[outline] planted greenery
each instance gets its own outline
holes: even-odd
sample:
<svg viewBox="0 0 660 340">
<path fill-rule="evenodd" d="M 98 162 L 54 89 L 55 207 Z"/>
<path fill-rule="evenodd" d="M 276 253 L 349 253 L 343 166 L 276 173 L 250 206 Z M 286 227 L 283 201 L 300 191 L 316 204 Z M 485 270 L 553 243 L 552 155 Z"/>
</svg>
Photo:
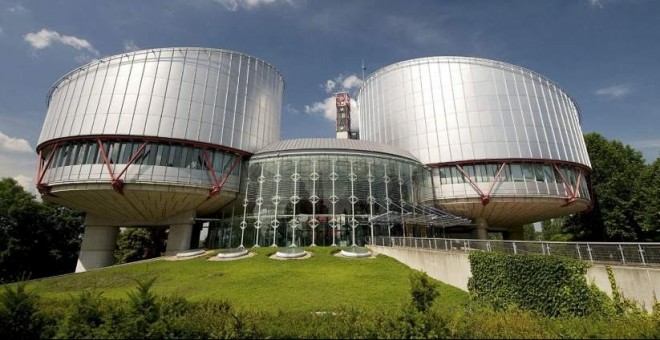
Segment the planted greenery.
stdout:
<svg viewBox="0 0 660 340">
<path fill-rule="evenodd" d="M 161 295 L 152 291 L 158 286 L 160 279 L 141 281 L 128 293 L 129 303 L 107 298 L 98 292 L 85 290 L 57 304 L 46 303 L 34 293 L 27 293 L 17 286 L 7 288 L 0 295 L 0 301 L 29 301 L 30 318 L 22 319 L 24 327 L 7 334 L 9 320 L 16 320 L 22 315 L 21 308 L 9 308 L 9 318 L 0 318 L 0 328 L 9 339 L 32 338 L 174 338 L 334 338 L 572 338 L 657 338 L 660 334 L 660 321 L 657 316 L 641 315 L 621 315 L 609 318 L 597 317 L 571 317 L 549 318 L 515 308 L 496 310 L 475 301 L 467 301 L 462 305 L 447 305 L 445 295 L 437 293 L 434 281 L 423 274 L 417 273 L 410 276 L 410 295 L 403 306 L 398 310 L 384 309 L 375 313 L 358 306 L 337 308 L 326 312 L 294 311 L 289 310 L 269 311 L 236 308 L 227 300 L 191 302 L 182 297 Z M 35 320 L 42 320 L 36 328 L 32 326 Z"/>
<path fill-rule="evenodd" d="M 153 277 L 158 277 L 153 289 L 156 294 L 183 296 L 191 302 L 230 300 L 235 307 L 265 311 L 276 311 L 282 309 L 301 312 L 332 311 L 349 306 L 358 306 L 365 310 L 399 310 L 409 293 L 409 276 L 414 270 L 389 257 L 380 255 L 368 261 L 360 261 L 334 256 L 335 247 L 303 248 L 315 255 L 304 260 L 284 261 L 269 259 L 279 248 L 264 247 L 249 249 L 256 255 L 236 261 L 212 261 L 202 257 L 181 261 L 157 260 L 105 268 L 88 272 L 33 281 L 27 283 L 27 288 L 39 292 L 44 300 L 57 301 L 67 300 L 85 289 L 96 289 L 109 299 L 127 300 L 127 293 L 134 288 L 136 280 L 145 281 Z M 457 305 L 467 300 L 470 296 L 461 290 L 438 282 L 447 305 Z"/>
<path fill-rule="evenodd" d="M 548 316 L 582 316 L 605 310 L 607 303 L 607 297 L 594 286 L 588 285 L 585 275 L 587 268 L 586 263 L 568 258 L 538 255 L 515 255 L 492 252 L 472 252 L 469 256 L 472 274 L 468 284 L 471 295 L 481 300 L 488 302 L 498 309 L 514 305 L 524 310 L 536 311 Z"/>
</svg>

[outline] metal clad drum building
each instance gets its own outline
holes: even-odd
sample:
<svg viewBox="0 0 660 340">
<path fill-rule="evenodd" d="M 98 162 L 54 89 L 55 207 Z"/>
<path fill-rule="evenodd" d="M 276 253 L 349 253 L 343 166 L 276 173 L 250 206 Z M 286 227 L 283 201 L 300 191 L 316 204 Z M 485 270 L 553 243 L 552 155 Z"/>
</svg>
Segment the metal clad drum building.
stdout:
<svg viewBox="0 0 660 340">
<path fill-rule="evenodd" d="M 65 137 L 88 135 L 124 135 L 161 137 L 209 143 L 252 152 L 279 138 L 282 97 L 284 85 L 282 77 L 276 69 L 262 60 L 236 52 L 222 50 L 195 48 L 170 48 L 140 51 L 108 57 L 81 67 L 64 76 L 53 87 L 48 97 L 48 112 L 39 141 L 40 147 L 45 142 Z"/>
<path fill-rule="evenodd" d="M 461 57 L 430 57 L 400 62 L 380 69 L 366 79 L 357 99 L 360 110 L 360 138 L 394 145 L 408 150 L 423 163 L 432 168 L 432 176 L 429 180 L 436 191 L 436 202 L 449 211 L 482 220 L 495 227 L 512 227 L 542 219 L 584 210 L 590 203 L 586 177 L 590 172 L 590 164 L 579 122 L 579 109 L 569 95 L 556 84 L 540 74 L 515 65 L 485 59 Z M 423 201 L 434 200 L 427 196 Z"/>
<path fill-rule="evenodd" d="M 195 217 L 216 211 L 238 196 L 241 172 L 251 154 L 279 138 L 284 81 L 278 70 L 263 60 L 233 51 L 202 48 L 165 48 L 138 51 L 107 57 L 83 66 L 69 73 L 56 82 L 48 95 L 46 116 L 37 149 L 40 155 L 37 185 L 44 198 L 87 213 L 86 224 L 111 225 L 190 225 Z M 187 249 L 185 243 L 175 247 L 168 242 L 168 249 Z"/>
</svg>

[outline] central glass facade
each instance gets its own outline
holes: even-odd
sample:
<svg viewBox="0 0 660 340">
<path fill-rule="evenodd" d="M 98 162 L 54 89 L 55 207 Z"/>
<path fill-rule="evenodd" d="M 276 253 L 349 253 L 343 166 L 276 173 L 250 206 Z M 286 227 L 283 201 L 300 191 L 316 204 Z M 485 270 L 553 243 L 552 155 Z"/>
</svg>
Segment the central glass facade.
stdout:
<svg viewBox="0 0 660 340">
<path fill-rule="evenodd" d="M 233 217 L 224 220 L 224 230 L 213 236 L 224 246 L 299 246 L 362 245 L 366 237 L 370 236 L 372 229 L 386 229 L 374 232 L 387 234 L 386 230 L 394 225 L 370 225 L 369 218 L 393 211 L 400 212 L 404 204 L 416 204 L 416 190 L 423 179 L 423 169 L 419 163 L 395 156 L 387 157 L 374 154 L 343 154 L 336 152 L 279 156 L 254 157 L 250 162 L 244 192 L 244 200 L 233 208 Z"/>
</svg>

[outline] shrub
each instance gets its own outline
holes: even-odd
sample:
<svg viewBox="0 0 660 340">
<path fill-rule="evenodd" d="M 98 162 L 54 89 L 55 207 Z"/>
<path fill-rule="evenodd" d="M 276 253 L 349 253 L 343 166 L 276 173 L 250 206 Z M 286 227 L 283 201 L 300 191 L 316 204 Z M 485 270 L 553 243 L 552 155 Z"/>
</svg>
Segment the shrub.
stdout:
<svg viewBox="0 0 660 340">
<path fill-rule="evenodd" d="M 46 321 L 43 316 L 39 314 L 37 303 L 40 297 L 34 293 L 25 290 L 25 283 L 18 283 L 13 290 L 10 286 L 4 287 L 4 291 L 0 294 L 0 338 L 5 339 L 28 339 L 41 338 L 46 325 Z"/>
<path fill-rule="evenodd" d="M 588 285 L 585 276 L 587 268 L 586 263 L 568 258 L 538 255 L 514 255 L 491 252 L 471 252 L 469 258 L 473 275 L 469 281 L 468 288 L 473 298 L 481 299 L 488 302 L 497 309 L 507 308 L 513 305 L 525 310 L 534 310 L 551 317 L 564 316 L 581 316 L 606 311 L 607 297 L 593 285 Z"/>
<path fill-rule="evenodd" d="M 57 337 L 66 338 L 92 338 L 97 336 L 100 329 L 105 322 L 103 308 L 105 304 L 100 293 L 95 291 L 83 290 L 77 298 L 73 302 L 69 308 L 69 312 L 62 323 Z"/>
<path fill-rule="evenodd" d="M 424 312 L 428 310 L 439 295 L 438 286 L 425 272 L 415 272 L 410 275 L 411 293 L 413 304 L 417 311 Z"/>
</svg>

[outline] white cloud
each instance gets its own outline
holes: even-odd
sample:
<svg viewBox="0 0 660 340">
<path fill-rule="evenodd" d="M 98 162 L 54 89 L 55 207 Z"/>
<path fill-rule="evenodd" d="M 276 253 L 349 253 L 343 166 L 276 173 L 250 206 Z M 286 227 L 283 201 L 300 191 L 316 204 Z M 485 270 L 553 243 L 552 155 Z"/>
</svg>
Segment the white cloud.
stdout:
<svg viewBox="0 0 660 340">
<path fill-rule="evenodd" d="M 36 191 L 33 178 L 22 174 L 20 174 L 13 177 L 12 178 L 17 181 L 19 185 L 20 185 L 26 190 L 35 193 Z"/>
<path fill-rule="evenodd" d="M 33 181 L 33 175 L 36 171 L 37 167 L 37 155 L 34 153 L 8 151 L 0 146 L 0 178 L 10 177 L 15 179 L 23 188 L 38 197 L 39 196 Z"/>
<path fill-rule="evenodd" d="M 628 95 L 632 92 L 632 86 L 629 84 L 621 84 L 603 88 L 599 89 L 594 92 L 596 95 L 608 100 L 619 99 L 624 97 Z"/>
<path fill-rule="evenodd" d="M 80 54 L 74 58 L 75 61 L 80 64 L 85 64 L 98 60 L 98 59 L 88 54 Z"/>
<path fill-rule="evenodd" d="M 362 85 L 362 80 L 355 74 L 350 75 L 345 77 L 341 74 L 333 79 L 326 80 L 325 84 L 322 85 L 326 93 L 331 93 L 335 91 L 339 91 L 348 92 L 352 90 L 357 89 Z"/>
<path fill-rule="evenodd" d="M 336 97 L 332 96 L 327 98 L 321 102 L 316 102 L 311 105 L 305 105 L 305 113 L 315 115 L 319 114 L 326 119 L 332 121 L 336 120 L 336 107 L 335 98 Z"/>
<path fill-rule="evenodd" d="M 308 114 L 313 115 L 319 115 L 327 120 L 332 121 L 336 121 L 336 101 L 334 96 L 330 96 L 321 102 L 316 102 L 310 105 L 305 105 L 304 111 Z M 359 117 L 360 113 L 355 100 L 351 97 L 351 128 L 355 130 L 359 129 Z"/>
<path fill-rule="evenodd" d="M 602 0 L 589 0 L 589 3 L 592 7 L 603 8 L 603 4 Z"/>
<path fill-rule="evenodd" d="M 292 114 L 294 115 L 299 113 L 299 110 L 294 107 L 290 104 L 286 104 L 284 107 L 284 109 L 285 113 Z"/>
<path fill-rule="evenodd" d="M 101 54 L 87 40 L 73 36 L 63 35 L 55 31 L 46 29 L 44 28 L 37 32 L 29 33 L 24 36 L 24 40 L 28 42 L 34 49 L 43 49 L 55 43 L 66 45 L 72 47 L 77 50 L 85 50 L 98 57 Z"/>
<path fill-rule="evenodd" d="M 140 49 L 134 42 L 133 40 L 125 40 L 123 43 L 124 52 L 125 51 L 130 52 L 135 51 Z"/>
<path fill-rule="evenodd" d="M 21 13 L 28 12 L 28 11 L 25 7 L 20 4 L 17 4 L 17 5 L 7 8 L 7 11 L 11 13 Z"/>
<path fill-rule="evenodd" d="M 32 148 L 27 140 L 19 138 L 12 138 L 0 131 L 0 150 L 14 152 L 26 152 L 30 153 L 34 152 L 33 148 Z"/>
<path fill-rule="evenodd" d="M 233 12 L 236 11 L 240 8 L 244 8 L 249 10 L 252 9 L 257 8 L 263 5 L 270 5 L 276 3 L 284 3 L 292 5 L 292 0 L 213 0 L 222 5 L 228 10 Z"/>
<path fill-rule="evenodd" d="M 323 86 L 325 90 L 327 93 L 331 93 L 335 88 L 336 86 L 336 82 L 332 80 L 327 80 L 324 86 Z"/>
<path fill-rule="evenodd" d="M 342 87 L 347 90 L 355 89 L 359 88 L 362 84 L 362 80 L 354 74 L 345 78 L 342 82 Z"/>
</svg>

